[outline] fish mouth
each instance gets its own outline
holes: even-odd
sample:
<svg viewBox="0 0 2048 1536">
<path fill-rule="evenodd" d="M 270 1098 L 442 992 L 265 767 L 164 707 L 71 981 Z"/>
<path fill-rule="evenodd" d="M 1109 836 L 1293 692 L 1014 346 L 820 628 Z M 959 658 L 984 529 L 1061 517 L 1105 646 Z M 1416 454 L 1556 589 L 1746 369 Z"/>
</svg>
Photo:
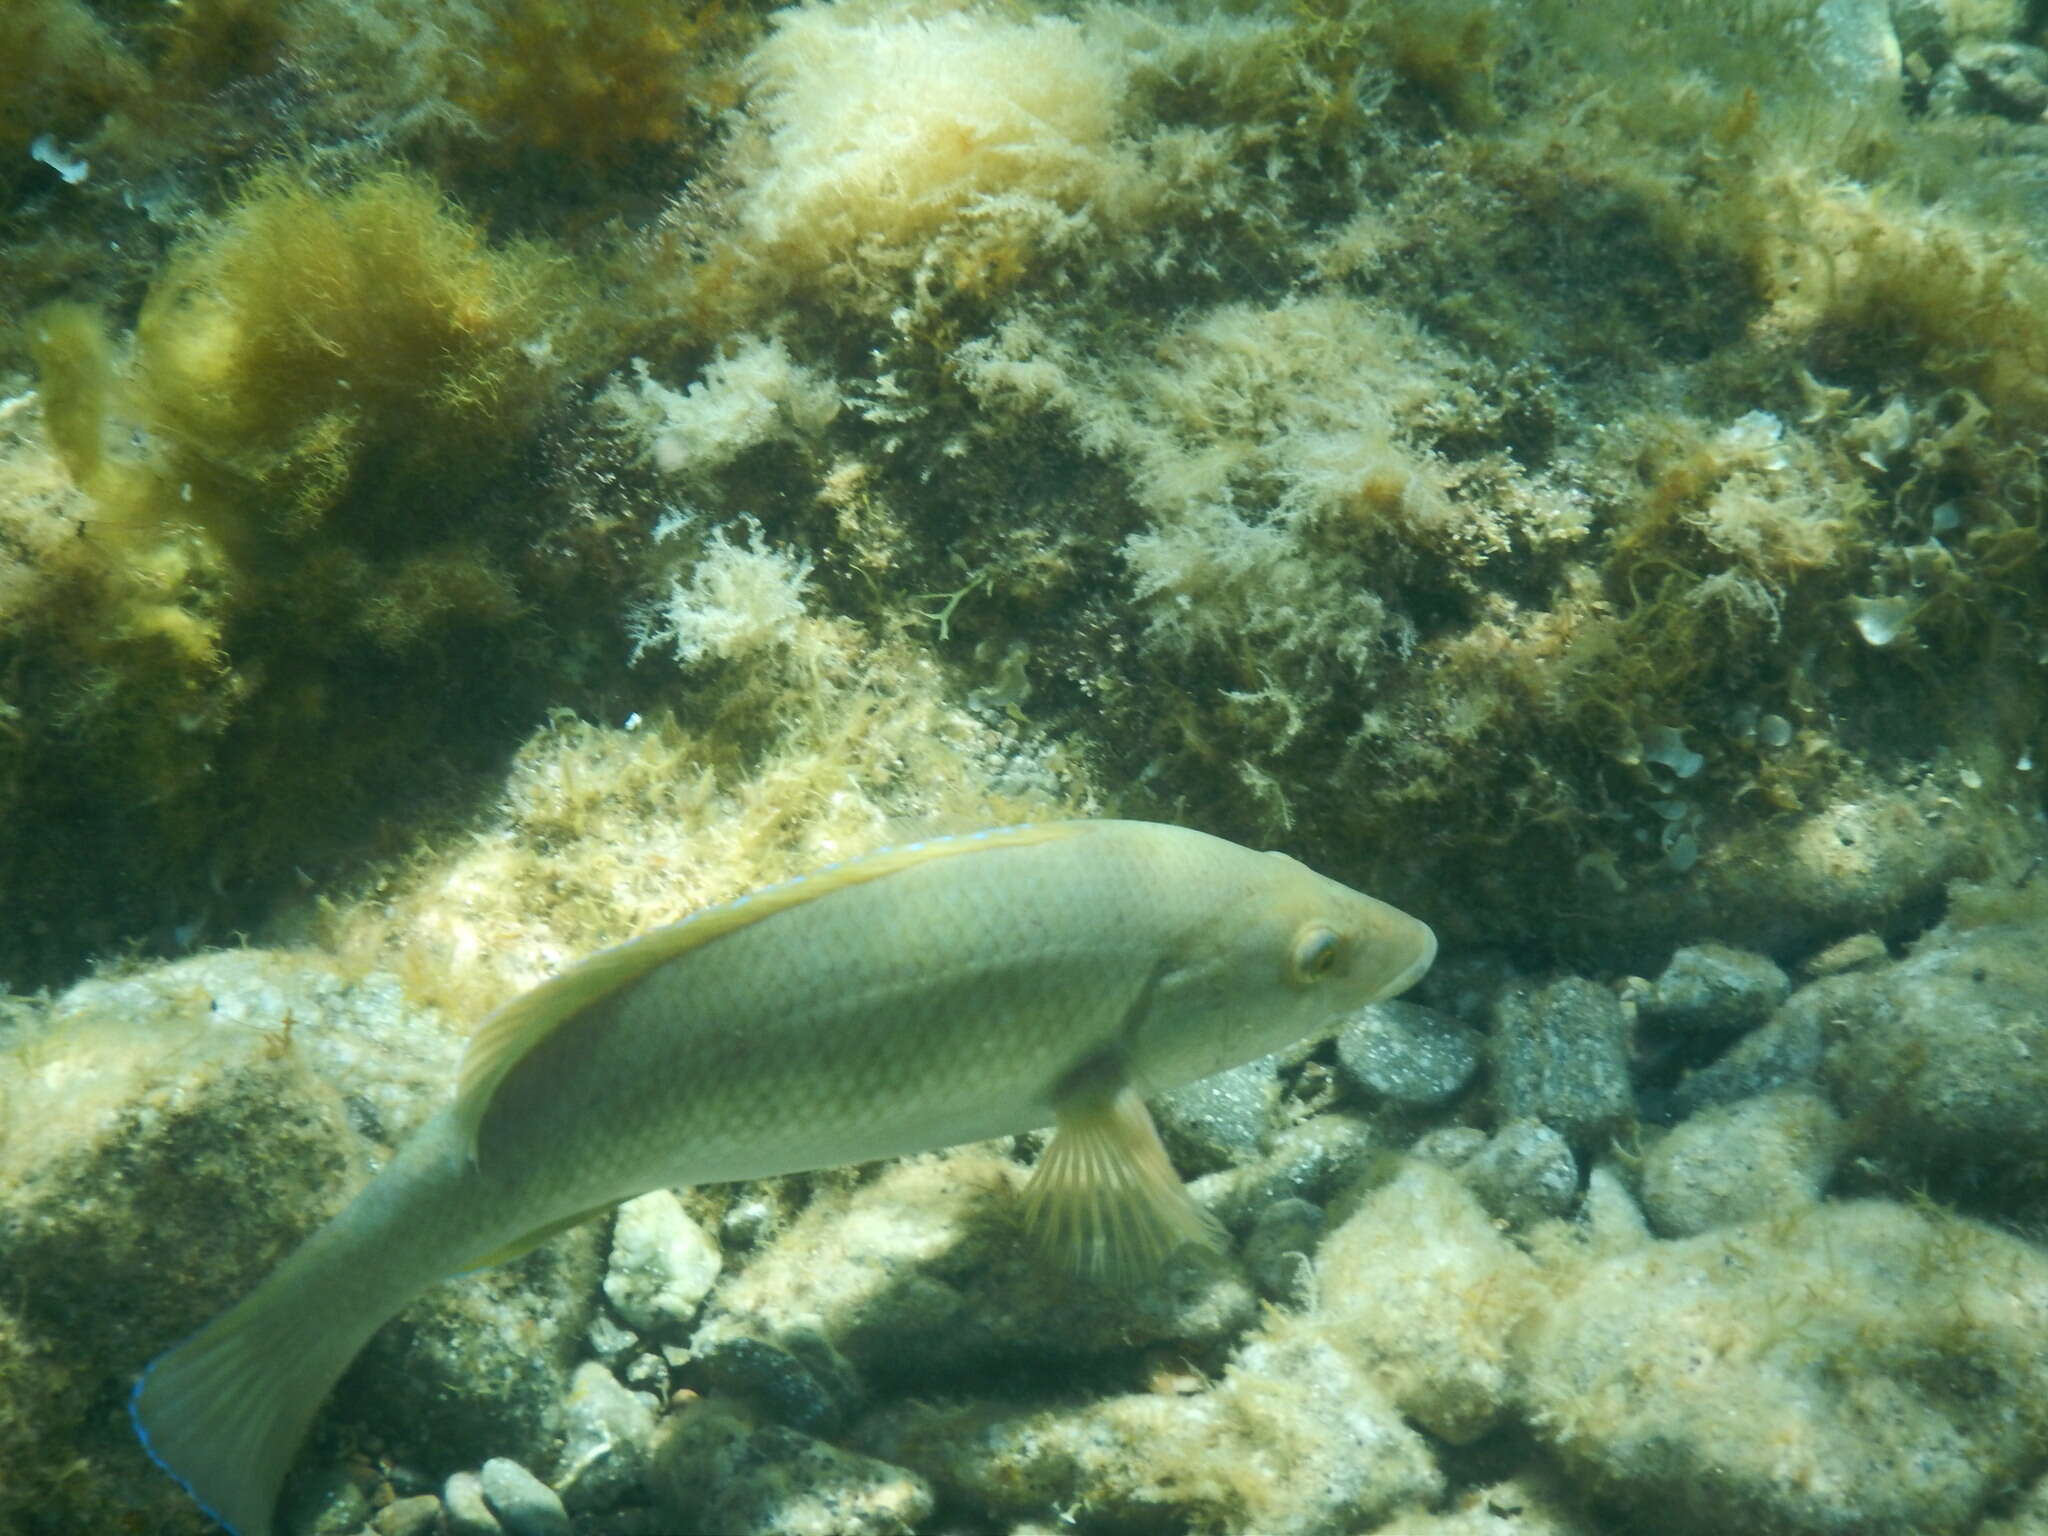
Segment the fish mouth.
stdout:
<svg viewBox="0 0 2048 1536">
<path fill-rule="evenodd" d="M 1432 929 L 1418 920 L 1414 923 L 1422 942 L 1421 952 L 1403 971 L 1383 988 L 1378 995 L 1380 999 L 1391 998 L 1404 992 L 1418 981 L 1431 968 L 1438 951 L 1438 941 Z"/>
</svg>

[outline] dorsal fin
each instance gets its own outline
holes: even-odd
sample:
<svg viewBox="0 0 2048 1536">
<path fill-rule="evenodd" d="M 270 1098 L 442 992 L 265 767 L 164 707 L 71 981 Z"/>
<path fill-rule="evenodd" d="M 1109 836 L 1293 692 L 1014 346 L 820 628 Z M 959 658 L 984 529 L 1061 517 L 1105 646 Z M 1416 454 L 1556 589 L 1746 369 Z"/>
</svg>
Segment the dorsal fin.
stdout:
<svg viewBox="0 0 2048 1536">
<path fill-rule="evenodd" d="M 1101 823 L 1071 821 L 1018 825 L 888 847 L 741 896 L 593 955 L 509 1002 L 488 1018 L 468 1045 L 459 1071 L 455 1116 L 473 1161 L 483 1117 L 499 1085 L 538 1044 L 584 1011 L 665 964 L 724 935 L 833 892 L 873 881 L 928 861 L 991 848 L 1023 846 L 1057 839 Z"/>
</svg>

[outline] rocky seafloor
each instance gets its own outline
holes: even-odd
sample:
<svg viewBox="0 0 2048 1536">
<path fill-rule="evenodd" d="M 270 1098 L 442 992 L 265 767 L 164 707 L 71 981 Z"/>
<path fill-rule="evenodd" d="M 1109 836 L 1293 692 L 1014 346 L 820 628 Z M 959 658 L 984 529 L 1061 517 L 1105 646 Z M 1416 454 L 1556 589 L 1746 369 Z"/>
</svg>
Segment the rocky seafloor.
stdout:
<svg viewBox="0 0 2048 1536">
<path fill-rule="evenodd" d="M 1681 950 L 1655 978 L 1522 977 L 1491 956 L 1449 954 L 1414 998 L 1371 1008 L 1336 1035 L 1159 1099 L 1162 1133 L 1230 1240 L 1224 1254 L 1188 1249 L 1134 1294 L 1095 1290 L 1048 1271 L 1022 1238 L 1013 1203 L 1035 1137 L 738 1188 L 652 1192 L 504 1267 L 443 1284 L 380 1334 L 342 1386 L 284 1502 L 293 1536 L 931 1533 L 1204 1530 L 1263 1534 L 1689 1531 L 2022 1533 L 2047 1521 L 2048 1254 L 2028 1238 L 1944 1208 L 1918 1179 L 1976 1198 L 1999 1186 L 2036 1200 L 2048 1120 L 2048 899 L 2011 885 L 1971 891 L 1947 921 L 1895 956 L 1875 937 L 1833 946 L 1790 976 L 1765 957 L 1709 943 Z M 348 980 L 322 958 L 249 949 L 92 980 L 10 1015 L 5 1042 L 6 1451 L 9 1468 L 71 1464 L 90 1496 L 52 1484 L 52 1507 L 97 1508 L 102 1528 L 197 1529 L 128 1440 L 120 1400 L 140 1361 L 254 1276 L 442 1098 L 458 1047 L 385 976 Z M 20 1529 L 65 1529 L 27 1504 Z"/>
<path fill-rule="evenodd" d="M 210 1523 L 142 1453 L 126 1405 L 145 1362 L 242 1295 L 444 1102 L 476 1022 L 582 955 L 746 890 L 905 838 L 1077 814 L 1171 821 L 1292 854 L 1433 924 L 1445 947 L 1420 987 L 1319 1039 L 1154 1103 L 1174 1160 L 1228 1237 L 1125 1293 L 1070 1281 L 1033 1255 L 1016 1209 L 1038 1136 L 732 1187 L 661 1191 L 421 1298 L 376 1337 L 322 1411 L 281 1504 L 287 1536 L 1056 1536 L 1635 1536 L 2048 1536 L 2048 16 L 2030 0 L 1093 0 L 183 0 L 11 0 L 0 35 L 0 1536 L 201 1536 Z"/>
</svg>

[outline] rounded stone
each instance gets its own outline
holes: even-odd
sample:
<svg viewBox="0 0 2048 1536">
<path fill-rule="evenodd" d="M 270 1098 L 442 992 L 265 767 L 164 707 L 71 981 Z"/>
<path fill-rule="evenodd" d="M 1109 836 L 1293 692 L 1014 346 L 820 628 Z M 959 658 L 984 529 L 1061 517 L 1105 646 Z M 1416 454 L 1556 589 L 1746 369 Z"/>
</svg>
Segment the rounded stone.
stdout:
<svg viewBox="0 0 2048 1536">
<path fill-rule="evenodd" d="M 803 1431 L 829 1431 L 843 1418 L 843 1403 L 809 1367 L 788 1350 L 766 1340 L 736 1334 L 701 1348 L 693 1373 L 702 1387 L 739 1397 L 768 1418 Z"/>
<path fill-rule="evenodd" d="M 531 1472 L 512 1459 L 499 1457 L 486 1462 L 478 1475 L 484 1499 L 508 1536 L 574 1536 L 569 1516 L 559 1496 Z"/>
<path fill-rule="evenodd" d="M 1397 1103 L 1425 1107 L 1447 1103 L 1467 1088 L 1482 1058 L 1480 1039 L 1474 1032 L 1445 1015 L 1415 1004 L 1396 1001 L 1376 1004 L 1364 1009 L 1337 1035 L 1338 1063 L 1348 1080 L 1365 1091 Z"/>
<path fill-rule="evenodd" d="M 1841 1120 L 1816 1094 L 1789 1089 L 1710 1109 L 1676 1127 L 1647 1154 L 1642 1169 L 1642 1199 L 1647 1214 L 1660 1236 L 1681 1237 L 1818 1201 L 1846 1140 Z"/>
<path fill-rule="evenodd" d="M 379 1511 L 371 1522 L 371 1529 L 379 1536 L 434 1536 L 441 1526 L 441 1500 L 431 1493 L 396 1500 Z"/>
<path fill-rule="evenodd" d="M 597 1361 L 587 1361 L 578 1366 L 564 1408 L 563 1443 L 554 1480 L 564 1506 L 581 1511 L 604 1508 L 619 1503 L 640 1484 L 647 1466 L 648 1448 L 656 1428 L 656 1412 Z"/>
<path fill-rule="evenodd" d="M 1559 1131 L 1534 1120 L 1519 1120 L 1502 1127 L 1488 1144 L 1458 1170 L 1459 1175 L 1489 1212 L 1517 1228 L 1566 1213 L 1578 1195 L 1578 1167 L 1570 1146 Z"/>
<path fill-rule="evenodd" d="M 504 1536 L 504 1529 L 485 1499 L 481 1480 L 475 1472 L 463 1471 L 451 1475 L 444 1487 L 442 1496 L 446 1519 L 447 1536 Z"/>
<path fill-rule="evenodd" d="M 1277 1056 L 1267 1056 L 1152 1097 L 1150 1104 L 1158 1129 L 1177 1165 L 1186 1175 L 1200 1175 L 1256 1158 L 1262 1149 L 1280 1093 Z"/>
<path fill-rule="evenodd" d="M 1568 975 L 1542 986 L 1511 986 L 1496 999 L 1490 1038 L 1495 1105 L 1503 1121 L 1534 1119 L 1553 1127 L 1577 1148 L 1597 1147 L 1636 1115 L 1629 1071 L 1631 1018 L 1613 992 L 1589 980 Z"/>
<path fill-rule="evenodd" d="M 1767 956 L 1711 942 L 1678 949 L 1640 1005 L 1642 1019 L 1661 1027 L 1715 1033 L 1736 1033 L 1761 1025 L 1791 992 L 1786 973 Z"/>
</svg>

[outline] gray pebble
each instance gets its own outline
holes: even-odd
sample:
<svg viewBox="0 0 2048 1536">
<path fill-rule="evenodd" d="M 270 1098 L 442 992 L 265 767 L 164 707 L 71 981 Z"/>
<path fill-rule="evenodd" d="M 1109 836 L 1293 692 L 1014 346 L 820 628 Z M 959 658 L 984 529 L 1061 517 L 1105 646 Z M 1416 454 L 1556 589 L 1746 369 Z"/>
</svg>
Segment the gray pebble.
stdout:
<svg viewBox="0 0 2048 1536">
<path fill-rule="evenodd" d="M 1325 1221 L 1323 1209 L 1305 1199 L 1289 1198 L 1272 1203 L 1259 1214 L 1242 1252 L 1245 1266 L 1262 1294 L 1278 1304 L 1300 1307 L 1312 1300 L 1308 1259 L 1315 1251 Z"/>
<path fill-rule="evenodd" d="M 377 1536 L 431 1536 L 440 1529 L 441 1501 L 431 1493 L 397 1500 L 380 1510 L 370 1524 Z"/>
<path fill-rule="evenodd" d="M 1421 1136 L 1409 1147 L 1409 1155 L 1448 1170 L 1455 1170 L 1466 1163 L 1487 1145 L 1488 1138 L 1484 1132 L 1474 1127 L 1458 1125 L 1440 1127 Z"/>
<path fill-rule="evenodd" d="M 417 1465 L 398 1460 L 380 1460 L 380 1468 L 395 1497 L 401 1499 L 426 1494 L 438 1495 L 441 1480 L 425 1472 Z"/>
<path fill-rule="evenodd" d="M 1501 1120 L 1537 1119 L 1554 1128 L 1576 1147 L 1595 1146 L 1634 1117 L 1635 1109 L 1628 1070 L 1630 1018 L 1619 1000 L 1607 989 L 1583 978 L 1568 976 L 1541 987 L 1518 985 L 1506 989 L 1495 1002 L 1491 1046 L 1496 1104 Z"/>
<path fill-rule="evenodd" d="M 565 1507 L 579 1511 L 616 1505 L 638 1487 L 645 1475 L 649 1445 L 656 1428 L 656 1414 L 642 1398 L 622 1384 L 599 1362 L 587 1361 L 577 1367 L 564 1408 L 563 1444 L 553 1482 Z"/>
<path fill-rule="evenodd" d="M 1664 1028 L 1713 1033 L 1736 1033 L 1759 1027 L 1790 993 L 1790 983 L 1784 971 L 1766 956 L 1710 942 L 1678 950 L 1640 1004 L 1643 1019 Z"/>
<path fill-rule="evenodd" d="M 1450 1017 L 1412 1003 L 1394 1001 L 1371 1005 L 1356 1016 L 1336 1037 L 1339 1068 L 1356 1087 L 1397 1103 L 1418 1106 L 1436 1106 L 1454 1099 L 1470 1082 L 1480 1063 L 1481 1037 Z"/>
<path fill-rule="evenodd" d="M 1192 1182 L 1191 1194 L 1232 1232 L 1248 1232 L 1260 1214 L 1275 1202 L 1291 1197 L 1319 1200 L 1350 1180 L 1375 1151 L 1377 1144 L 1372 1125 L 1357 1117 L 1339 1112 L 1319 1114 L 1276 1132 L 1269 1152 L 1255 1163 L 1210 1174 Z"/>
<path fill-rule="evenodd" d="M 1153 1097 L 1148 1103 L 1165 1144 L 1182 1174 L 1192 1176 L 1247 1162 L 1260 1154 L 1279 1097 L 1278 1056 L 1268 1056 Z"/>
<path fill-rule="evenodd" d="M 561 1497 L 520 1464 L 502 1456 L 486 1461 L 479 1475 L 484 1498 L 509 1536 L 572 1536 L 572 1527 Z"/>
<path fill-rule="evenodd" d="M 1491 1213 L 1517 1228 L 1569 1212 L 1578 1194 L 1578 1167 L 1570 1147 L 1559 1131 L 1534 1120 L 1519 1120 L 1503 1126 L 1482 1150 L 1458 1171 L 1460 1177 Z"/>
<path fill-rule="evenodd" d="M 367 1492 L 337 1468 L 321 1479 L 324 1486 L 301 1487 L 294 1512 L 295 1518 L 288 1516 L 292 1525 L 306 1536 L 359 1536 L 372 1514 Z M 311 1511 L 309 1517 L 300 1511 Z"/>
<path fill-rule="evenodd" d="M 447 1536 L 504 1536 L 504 1529 L 486 1502 L 481 1481 L 475 1472 L 462 1471 L 451 1475 L 444 1487 L 442 1498 L 446 1516 Z"/>
<path fill-rule="evenodd" d="M 1820 1069 L 1824 1050 L 1824 1021 L 1865 990 L 1864 973 L 1850 972 L 1811 983 L 1794 994 L 1764 1026 L 1744 1036 L 1719 1059 L 1685 1078 L 1671 1094 L 1671 1106 L 1676 1115 L 1683 1118 L 1713 1105 L 1728 1103 L 1785 1087 L 1795 1087 L 1812 1082 Z"/>
</svg>

